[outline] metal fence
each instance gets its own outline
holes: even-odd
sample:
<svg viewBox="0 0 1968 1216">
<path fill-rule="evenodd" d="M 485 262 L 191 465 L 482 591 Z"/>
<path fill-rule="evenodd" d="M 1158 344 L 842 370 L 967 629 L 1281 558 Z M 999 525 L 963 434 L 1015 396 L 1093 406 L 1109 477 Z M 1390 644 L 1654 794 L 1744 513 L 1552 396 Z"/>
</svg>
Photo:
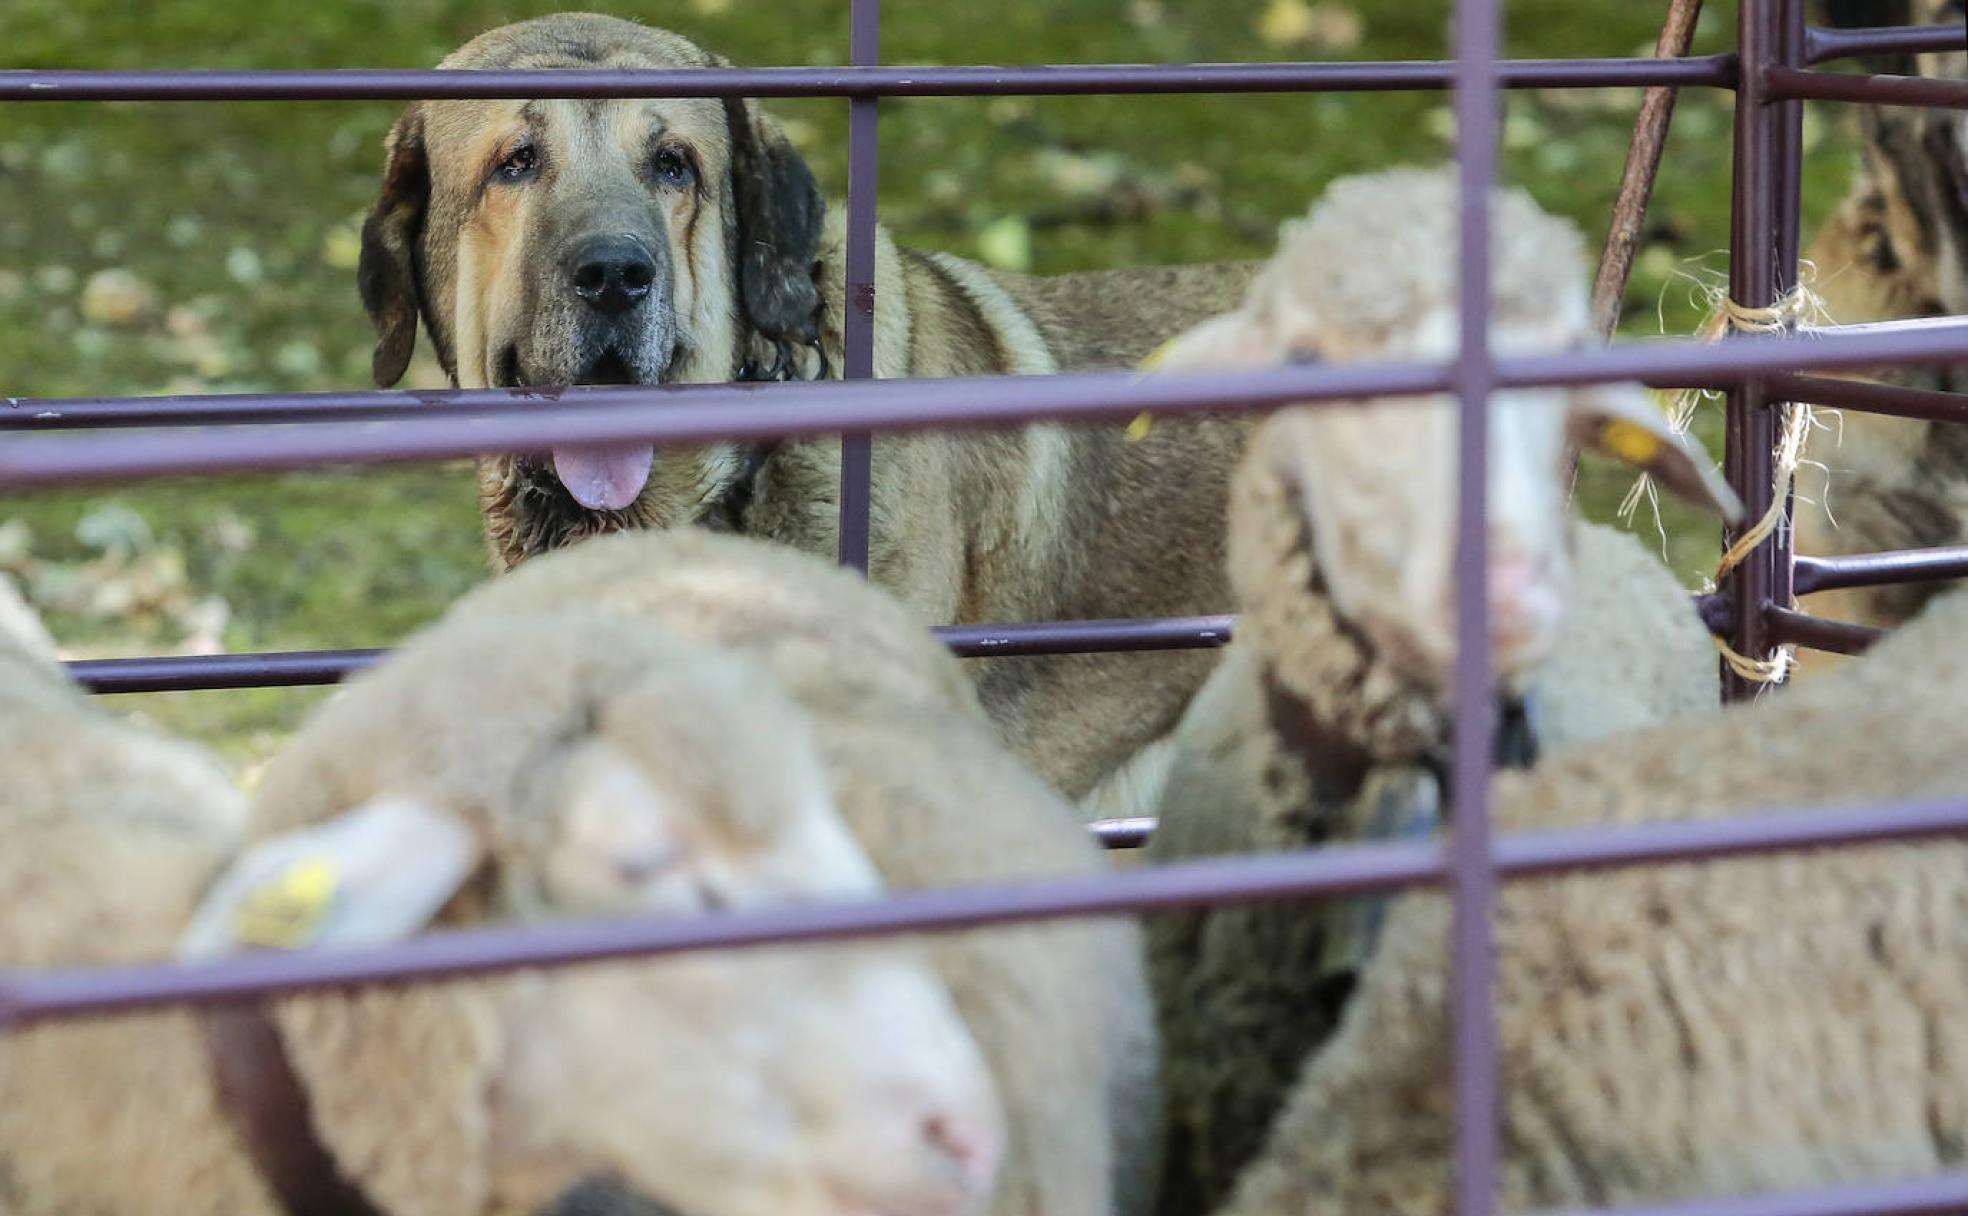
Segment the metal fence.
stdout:
<svg viewBox="0 0 1968 1216">
<path fill-rule="evenodd" d="M 1730 296 L 1739 306 L 1766 308 L 1795 286 L 1803 99 L 1968 107 L 1968 82 L 1819 72 L 1813 65 L 1862 55 L 1960 49 L 1959 26 L 1835 30 L 1807 29 L 1801 0 L 1740 0 L 1737 52 L 1676 60 L 1498 60 L 1499 0 L 1458 0 L 1453 63 L 898 68 L 878 65 L 879 0 L 851 0 L 852 66 L 838 69 L 599 71 L 0 72 L 0 102 L 826 95 L 850 100 L 845 383 L 573 389 L 549 404 L 522 391 L 381 392 L 70 400 L 0 399 L 0 430 L 90 429 L 86 438 L 9 435 L 0 448 L 0 490 L 157 477 L 454 458 L 561 444 L 844 435 L 841 561 L 867 568 L 870 432 L 1232 410 L 1402 393 L 1454 392 L 1463 404 L 1459 464 L 1458 631 L 1483 639 L 1487 396 L 1500 387 L 1621 381 L 1726 390 L 1729 406 L 1724 470 L 1755 520 L 1774 497 L 1775 405 L 1795 400 L 1905 417 L 1968 421 L 1968 403 L 1952 394 L 1827 379 L 1809 371 L 1968 359 L 1968 318 L 1832 327 L 1799 336 L 1737 336 L 1724 343 L 1662 342 L 1548 356 L 1495 358 L 1488 349 L 1489 189 L 1496 179 L 1498 88 L 1675 85 L 1735 90 Z M 1454 90 L 1462 209 L 1459 355 L 1447 365 L 1386 362 L 1141 381 L 1127 375 L 883 382 L 872 381 L 877 108 L 880 97 L 1419 90 Z M 1487 800 L 1493 679 L 1485 645 L 1457 651 L 1451 838 L 1192 862 L 1096 876 L 909 893 L 878 900 L 671 919 L 449 932 L 362 952 L 265 954 L 209 962 L 61 971 L 0 971 L 0 1030 L 50 1018 L 701 949 L 1286 898 L 1317 898 L 1445 882 L 1452 893 L 1458 1213 L 1493 1213 L 1500 1146 L 1491 926 L 1497 882 L 1526 875 L 1952 834 L 1968 829 L 1968 798 L 1670 824 L 1491 837 Z M 1792 593 L 1968 574 L 1968 549 L 1794 560 L 1783 525 L 1703 605 L 1709 620 L 1743 656 L 1767 658 L 1780 643 L 1860 650 L 1876 632 L 1792 611 Z M 102 692 L 327 683 L 376 658 L 376 650 L 95 661 L 72 665 L 79 678 Z M 1229 617 L 1017 624 L 943 629 L 958 654 L 1003 655 L 1212 646 L 1228 639 Z M 1968 1174 L 1839 1190 L 1699 1201 L 1648 1210 L 1714 1216 L 1934 1213 L 1968 1209 Z M 1099 827 L 1111 844 L 1137 843 L 1150 825 L 1118 820 Z M 1731 676 L 1728 696 L 1752 691 Z"/>
</svg>

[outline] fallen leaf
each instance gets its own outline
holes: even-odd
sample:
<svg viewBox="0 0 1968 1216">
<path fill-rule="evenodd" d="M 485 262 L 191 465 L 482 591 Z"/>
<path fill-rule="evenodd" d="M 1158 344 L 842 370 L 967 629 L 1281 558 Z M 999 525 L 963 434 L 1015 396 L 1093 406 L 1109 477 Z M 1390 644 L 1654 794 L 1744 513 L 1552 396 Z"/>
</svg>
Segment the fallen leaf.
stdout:
<svg viewBox="0 0 1968 1216">
<path fill-rule="evenodd" d="M 82 517 L 75 526 L 74 537 L 80 543 L 97 551 L 110 554 L 131 555 L 151 549 L 155 539 L 144 517 L 132 509 L 119 503 L 111 502 L 98 507 Z"/>
<path fill-rule="evenodd" d="M 1029 270 L 1031 263 L 1031 239 L 1029 225 L 1022 216 L 1005 216 L 991 222 L 980 230 L 977 237 L 978 256 L 989 265 L 1001 270 L 1020 272 Z"/>
<path fill-rule="evenodd" d="M 332 269 L 345 271 L 354 270 L 359 264 L 361 248 L 360 233 L 353 224 L 341 224 L 331 228 L 324 239 L 320 256 L 323 263 Z"/>
<path fill-rule="evenodd" d="M 1305 0 L 1272 0 L 1257 22 L 1257 33 L 1261 40 L 1271 47 L 1283 47 L 1310 43 L 1326 48 L 1345 50 L 1358 47 L 1364 35 L 1364 22 L 1354 10 L 1337 3 L 1308 4 Z"/>
<path fill-rule="evenodd" d="M 119 329 L 132 329 L 140 327 L 155 317 L 159 309 L 158 292 L 152 285 L 126 269 L 105 269 L 92 274 L 83 287 L 79 305 L 82 315 L 89 323 Z"/>
</svg>

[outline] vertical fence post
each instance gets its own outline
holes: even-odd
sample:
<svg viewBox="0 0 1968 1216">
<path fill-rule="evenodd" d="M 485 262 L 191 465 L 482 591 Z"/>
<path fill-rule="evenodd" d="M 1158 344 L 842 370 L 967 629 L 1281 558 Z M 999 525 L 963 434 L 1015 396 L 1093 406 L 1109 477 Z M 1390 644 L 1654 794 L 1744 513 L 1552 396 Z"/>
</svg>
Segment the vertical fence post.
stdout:
<svg viewBox="0 0 1968 1216">
<path fill-rule="evenodd" d="M 1499 1134 L 1498 1069 L 1494 1001 L 1494 908 L 1497 881 L 1491 846 L 1488 800 L 1495 721 L 1492 665 L 1488 642 L 1487 477 L 1490 394 L 1495 381 L 1488 326 L 1491 270 L 1490 191 L 1497 172 L 1499 0 L 1457 0 L 1455 100 L 1460 187 L 1459 280 L 1459 345 L 1454 377 L 1460 405 L 1455 713 L 1451 800 L 1453 823 L 1450 878 L 1453 907 L 1452 981 L 1456 1139 L 1456 1216 L 1492 1216 L 1495 1208 Z"/>
<path fill-rule="evenodd" d="M 878 99 L 872 95 L 849 98 L 849 135 L 843 372 L 846 380 L 874 378 L 875 245 L 876 241 L 878 162 Z M 839 504 L 838 561 L 866 573 L 869 566 L 870 536 L 872 439 L 866 432 L 842 435 Z M 879 63 L 880 0 L 850 0 L 850 61 L 857 66 L 871 66 Z"/>
<path fill-rule="evenodd" d="M 1768 308 L 1795 285 L 1801 176 L 1801 103 L 1769 101 L 1765 75 L 1771 65 L 1802 63 L 1804 18 L 1797 0 L 1741 0 L 1739 11 L 1740 83 L 1736 94 L 1729 292 L 1736 305 L 1751 309 Z M 1729 544 L 1769 512 L 1775 493 L 1779 401 L 1770 400 L 1763 378 L 1749 378 L 1729 392 L 1724 471 L 1745 505 L 1744 524 L 1724 534 Z M 1730 573 L 1723 588 L 1730 612 L 1729 644 L 1741 655 L 1755 661 L 1770 661 L 1776 650 L 1766 621 L 1769 607 L 1790 603 L 1791 536 L 1788 504 L 1777 528 Z M 1752 699 L 1763 686 L 1723 665 L 1724 700 Z"/>
</svg>

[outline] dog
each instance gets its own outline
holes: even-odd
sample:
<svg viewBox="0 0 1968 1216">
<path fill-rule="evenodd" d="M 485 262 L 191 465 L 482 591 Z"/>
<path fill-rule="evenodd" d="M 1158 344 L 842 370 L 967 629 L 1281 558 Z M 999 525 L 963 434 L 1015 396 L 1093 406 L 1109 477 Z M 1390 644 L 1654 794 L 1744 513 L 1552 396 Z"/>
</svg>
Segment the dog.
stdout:
<svg viewBox="0 0 1968 1216">
<path fill-rule="evenodd" d="M 1968 314 L 1968 113 L 1914 107 L 1865 106 L 1857 111 L 1863 150 L 1851 193 L 1811 241 L 1806 254 L 1830 319 L 1841 324 Z M 1805 480 L 1794 508 L 1798 552 L 1815 555 L 1848 554 L 1968 543 L 1968 427 L 1848 411 L 1812 442 L 1811 456 L 1828 466 L 1823 495 Z M 1888 628 L 1914 616 L 1944 583 L 1932 582 L 1830 591 L 1809 597 L 1813 613 Z M 1844 26 L 1963 22 L 1963 0 L 1828 0 L 1823 13 L 1829 24 Z M 1953 78 L 1968 77 L 1968 53 L 1890 56 L 1866 62 L 1869 71 Z M 1905 366 L 1871 377 L 1895 385 L 1968 392 L 1968 366 Z M 1799 657 L 1799 674 L 1808 675 L 1841 659 L 1808 651 Z"/>
<path fill-rule="evenodd" d="M 465 388 L 839 377 L 842 363 L 845 231 L 776 121 L 743 99 L 430 101 L 409 105 L 389 132 L 381 191 L 363 227 L 358 287 L 377 332 L 373 376 L 385 388 L 402 377 L 422 323 L 451 382 Z M 933 624 L 1212 614 L 1231 608 L 1222 566 L 1226 484 L 1248 423 L 1228 418 L 1156 419 L 1144 436 L 1119 426 L 1040 425 L 960 436 L 924 433 L 873 440 L 871 577 Z M 1237 303 L 1256 262 L 1032 277 L 1003 274 L 953 256 L 904 249 L 877 232 L 874 374 L 891 379 L 1131 368 L 1171 336 Z M 837 546 L 841 443 L 826 439 L 757 446 L 574 448 L 480 461 L 478 493 L 494 566 L 506 570 L 535 554 L 613 529 L 694 525 L 740 531 L 826 554 Z M 1092 815 L 1123 814 L 1152 792 L 1157 743 L 1214 663 L 1209 651 L 982 659 L 972 666 L 980 698 L 1017 754 Z M 561 14 L 494 28 L 444 59 L 442 69 L 713 68 L 727 62 L 670 32 L 592 14 Z"/>
</svg>

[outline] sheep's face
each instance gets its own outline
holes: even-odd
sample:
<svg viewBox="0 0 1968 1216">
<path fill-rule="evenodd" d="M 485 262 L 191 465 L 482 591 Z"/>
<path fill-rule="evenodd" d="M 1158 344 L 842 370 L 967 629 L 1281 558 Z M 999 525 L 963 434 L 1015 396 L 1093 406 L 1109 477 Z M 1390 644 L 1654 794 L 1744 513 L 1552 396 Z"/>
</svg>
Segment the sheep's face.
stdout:
<svg viewBox="0 0 1968 1216">
<path fill-rule="evenodd" d="M 1251 454 L 1293 488 L 1333 608 L 1361 631 L 1388 665 L 1416 685 L 1441 693 L 1450 684 L 1456 643 L 1457 504 L 1460 414 L 1454 397 L 1441 395 L 1287 409 L 1254 434 Z M 1404 170 L 1337 183 L 1308 219 L 1290 227 L 1278 256 L 1260 273 L 1242 306 L 1175 339 L 1155 360 L 1162 370 L 1249 367 L 1310 360 L 1445 361 L 1454 357 L 1459 340 L 1452 255 L 1456 220 L 1454 181 L 1444 174 Z M 1569 596 L 1569 448 L 1587 446 L 1643 467 L 1676 492 L 1729 515 L 1740 508 L 1700 453 L 1688 450 L 1638 389 L 1509 389 L 1491 394 L 1486 491 L 1488 642 L 1499 679 L 1515 683 L 1553 647 Z M 1539 212 L 1523 195 L 1498 195 L 1491 347 L 1501 354 L 1548 353 L 1591 341 L 1583 276 L 1565 264 L 1578 253 L 1576 233 Z M 1260 589 L 1238 588 L 1248 602 Z"/>
<path fill-rule="evenodd" d="M 535 1211 L 575 1177 L 616 1174 L 637 1191 L 691 1216 L 971 1216 L 988 1206 L 1006 1132 L 982 1053 L 917 945 L 892 941 L 706 953 L 516 976 L 494 988 L 506 1047 L 489 1091 L 502 1205 Z M 443 805 L 429 794 L 401 794 L 249 850 L 200 913 L 205 939 L 312 947 L 387 940 L 416 933 L 474 875 L 504 918 L 523 922 L 646 915 L 676 917 L 805 901 L 873 898 L 880 879 L 833 806 L 826 773 L 803 717 L 761 670 L 719 656 L 679 651 L 588 706 L 581 733 L 560 743 L 500 808 Z M 508 644 L 467 655 L 488 666 L 529 661 Z M 274 941 L 249 931 L 256 922 L 281 930 Z M 622 664 L 643 658 L 616 646 Z"/>
<path fill-rule="evenodd" d="M 695 1216 L 873 1216 L 890 1213 L 966 1216 L 988 1202 L 1005 1134 L 996 1093 L 977 1046 L 918 947 L 880 943 L 679 957 L 556 985 L 550 1035 L 532 1065 L 548 1091 L 588 1069 L 596 1091 L 621 1093 L 625 1164 L 648 1194 Z M 654 676 L 602 709 L 595 736 L 571 755 L 550 819 L 557 826 L 535 866 L 545 909 L 693 913 L 821 899 L 874 898 L 879 877 L 838 814 L 804 718 L 760 670 L 733 664 L 690 687 Z M 590 1046 L 638 1041 L 661 1047 L 642 1061 Z M 514 1123 L 518 1138 L 538 1141 L 538 1123 Z"/>
</svg>

